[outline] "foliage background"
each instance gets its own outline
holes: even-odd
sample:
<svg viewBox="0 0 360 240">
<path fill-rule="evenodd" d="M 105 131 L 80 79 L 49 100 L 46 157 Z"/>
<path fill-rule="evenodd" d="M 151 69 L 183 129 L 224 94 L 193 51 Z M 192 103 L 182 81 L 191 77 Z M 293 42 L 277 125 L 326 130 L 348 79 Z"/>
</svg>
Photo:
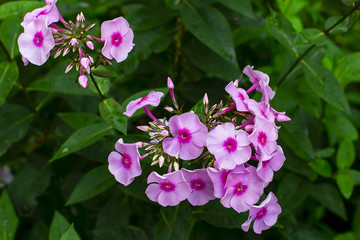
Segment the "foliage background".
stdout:
<svg viewBox="0 0 360 240">
<path fill-rule="evenodd" d="M 360 96 L 359 92 L 360 72 L 360 36 L 359 11 L 354 9 L 355 2 L 351 0 L 278 0 L 274 1 L 236 0 L 95 0 L 59 0 L 57 6 L 65 19 L 75 21 L 76 13 L 83 11 L 88 24 L 95 22 L 96 26 L 92 33 L 99 36 L 101 22 L 122 16 L 128 20 L 135 33 L 135 46 L 127 60 L 108 69 L 97 69 L 97 81 L 107 99 L 102 102 L 93 85 L 84 90 L 78 85 L 75 71 L 63 74 L 69 58 L 49 59 L 44 66 L 23 66 L 16 42 L 22 30 L 20 23 L 25 13 L 43 5 L 41 1 L 1 1 L 0 10 L 0 166 L 9 165 L 15 177 L 11 184 L 1 190 L 0 207 L 0 239 L 206 239 L 322 239 L 351 240 L 360 238 L 360 175 L 358 130 L 360 126 Z M 240 227 L 247 215 L 223 208 L 217 199 L 202 207 L 191 207 L 185 202 L 176 207 L 163 208 L 147 199 L 144 193 L 150 159 L 145 159 L 142 166 L 144 174 L 126 188 L 116 182 L 107 169 L 107 156 L 113 149 L 115 141 L 122 136 L 127 143 L 147 139 L 134 127 L 147 121 L 142 112 L 129 120 L 122 115 L 122 109 L 138 92 L 158 88 L 166 93 L 166 76 L 172 76 L 178 101 L 187 110 L 191 109 L 207 91 L 212 105 L 225 96 L 224 86 L 230 81 L 240 77 L 242 68 L 247 65 L 252 65 L 270 75 L 270 84 L 277 93 L 271 105 L 277 110 L 286 111 L 293 121 L 282 124 L 279 143 L 284 149 L 287 160 L 267 190 L 276 194 L 283 209 L 277 224 L 260 236 L 242 231 Z M 353 9 L 352 14 L 329 32 L 325 31 Z M 163 108 L 156 108 L 155 116 L 167 115 Z M 250 83 L 240 80 L 241 87 L 248 88 Z M 171 104 L 168 95 L 161 104 Z M 298 62 L 288 74 L 297 58 Z M 299 58 L 310 48 L 305 57 Z"/>
</svg>

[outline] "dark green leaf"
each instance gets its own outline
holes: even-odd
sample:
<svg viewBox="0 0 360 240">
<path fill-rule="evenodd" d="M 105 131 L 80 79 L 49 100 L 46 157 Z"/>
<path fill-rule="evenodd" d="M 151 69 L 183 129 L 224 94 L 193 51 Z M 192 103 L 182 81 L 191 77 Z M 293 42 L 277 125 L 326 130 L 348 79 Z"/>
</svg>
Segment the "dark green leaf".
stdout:
<svg viewBox="0 0 360 240">
<path fill-rule="evenodd" d="M 28 12 L 45 5 L 45 4 L 41 2 L 27 1 L 11 1 L 13 2 L 8 2 L 0 6 L 0 20 L 4 19 L 10 16 L 16 15 L 22 13 Z"/>
<path fill-rule="evenodd" d="M 69 229 L 70 225 L 70 223 L 57 211 L 56 210 L 51 224 L 49 235 L 49 240 L 59 240 L 64 233 Z"/>
<path fill-rule="evenodd" d="M 93 143 L 104 136 L 105 135 L 113 128 L 106 123 L 97 123 L 95 124 L 89 125 L 78 130 L 66 140 L 63 144 L 55 154 L 50 161 L 51 162 L 84 148 L 89 145 Z"/>
<path fill-rule="evenodd" d="M 334 28 L 329 32 L 332 34 L 343 33 L 347 31 L 348 31 L 349 18 L 346 18 L 345 20 L 341 22 Z M 333 16 L 329 18 L 328 18 L 325 23 L 325 27 L 326 31 L 328 29 L 338 22 L 342 17 L 343 16 Z"/>
<path fill-rule="evenodd" d="M 106 203 L 104 207 L 102 207 L 98 214 L 95 229 L 100 229 L 105 228 L 111 226 L 125 226 L 129 224 L 129 219 L 131 210 L 126 196 L 125 198 L 118 196 L 120 194 L 117 194 Z"/>
<path fill-rule="evenodd" d="M 92 73 L 96 76 L 104 78 L 109 78 L 116 77 L 120 76 L 109 66 L 100 65 L 95 68 L 91 68 L 91 73 Z"/>
<path fill-rule="evenodd" d="M 358 134 L 357 130 L 353 124 L 347 117 L 343 116 L 331 116 L 332 118 L 331 120 L 327 121 L 326 122 L 327 127 L 329 132 L 333 132 L 342 137 L 349 140 L 354 141 L 358 139 Z"/>
<path fill-rule="evenodd" d="M 132 226 L 120 227 L 122 226 L 113 226 L 111 227 L 106 227 L 99 229 L 97 229 L 93 230 L 93 234 L 98 238 L 95 239 L 100 240 L 106 240 L 123 239 L 146 240 L 147 238 L 145 233 L 144 230 L 138 227 Z"/>
<path fill-rule="evenodd" d="M 238 65 L 236 58 L 230 27 L 227 21 L 223 15 L 216 9 L 206 5 L 197 6 L 191 5 L 190 1 L 185 1 L 182 5 L 181 10 L 181 14 L 185 25 L 188 30 L 193 34 L 203 43 L 210 48 L 215 52 L 236 66 Z"/>
<path fill-rule="evenodd" d="M 295 43 L 294 44 L 300 47 L 308 46 L 312 44 L 316 44 L 325 40 L 326 38 L 326 37 L 323 32 L 318 29 L 308 28 L 310 29 L 305 29 L 298 33 L 295 39 Z"/>
<path fill-rule="evenodd" d="M 351 175 L 344 173 L 338 173 L 340 174 L 336 175 L 336 181 L 342 195 L 347 199 L 349 199 L 352 194 L 354 187 L 354 181 Z"/>
<path fill-rule="evenodd" d="M 106 166 L 101 166 L 91 170 L 82 177 L 82 178 L 77 184 L 66 203 L 66 205 L 69 205 L 81 202 L 91 198 L 99 194 L 113 186 L 116 182 L 114 178 L 111 174 Z"/>
<path fill-rule="evenodd" d="M 106 95 L 108 92 L 110 88 L 110 82 L 109 78 L 105 78 L 96 76 L 94 76 L 94 79 L 100 91 L 103 95 Z M 99 95 L 98 91 L 95 85 L 91 79 L 90 75 L 88 78 L 88 87 L 94 94 Z"/>
<path fill-rule="evenodd" d="M 352 177 L 355 185 L 360 185 L 360 171 L 352 169 L 349 169 L 344 172 L 346 173 Z"/>
<path fill-rule="evenodd" d="M 19 54 L 19 50 L 17 42 L 17 40 L 20 34 L 23 30 L 22 26 L 19 24 L 22 20 L 23 19 L 19 16 L 14 16 L 4 20 L 1 25 L 0 37 L 1 41 L 5 47 L 12 60 Z"/>
<path fill-rule="evenodd" d="M 17 67 L 16 62 L 1 62 L 0 65 L 0 107 L 10 92 L 14 83 L 18 80 L 19 72 Z"/>
<path fill-rule="evenodd" d="M 339 234 L 332 240 L 356 240 L 356 237 L 354 233 L 352 232 L 348 232 L 346 233 Z"/>
<path fill-rule="evenodd" d="M 231 9 L 241 14 L 250 18 L 254 18 L 254 15 L 250 0 L 240 0 L 242 1 L 234 0 L 219 0 L 220 2 L 221 3 Z"/>
<path fill-rule="evenodd" d="M 61 240 L 80 240 L 80 238 L 76 232 L 74 228 L 73 223 L 68 229 L 62 236 L 60 239 Z"/>
<path fill-rule="evenodd" d="M 81 128 L 92 124 L 99 123 L 103 122 L 103 120 L 97 115 L 89 113 L 59 113 L 58 116 L 67 124 L 71 127 L 77 130 L 78 130 Z"/>
<path fill-rule="evenodd" d="M 326 160 L 319 158 L 316 159 L 308 163 L 309 166 L 316 172 L 320 175 L 326 177 L 330 177 L 332 172 L 331 165 Z"/>
<path fill-rule="evenodd" d="M 312 192 L 310 193 L 311 197 L 318 201 L 320 203 L 330 211 L 345 220 L 347 219 L 346 214 L 345 207 L 342 199 L 338 191 L 333 185 L 326 183 L 319 183 L 315 185 L 314 186 Z"/>
<path fill-rule="evenodd" d="M 125 134 L 127 133 L 127 118 L 123 113 L 122 107 L 121 106 L 117 101 L 112 98 L 109 98 L 99 103 L 99 111 L 104 120 L 106 121 L 112 126 L 121 132 Z"/>
<path fill-rule="evenodd" d="M 315 153 L 315 157 L 322 158 L 326 158 L 330 157 L 334 154 L 336 150 L 333 148 L 326 148 L 318 150 Z"/>
<path fill-rule="evenodd" d="M 359 67 L 360 61 L 360 52 L 356 52 L 348 55 L 342 56 L 337 62 L 337 64 L 334 70 L 334 74 L 339 81 L 342 86 L 345 87 L 350 83 L 353 82 L 359 82 L 360 80 L 360 71 L 358 65 Z"/>
<path fill-rule="evenodd" d="M 2 192 L 0 200 L 0 233 L 1 239 L 12 240 L 15 238 L 15 233 L 17 228 L 18 220 L 17 216 L 11 202 L 6 190 Z"/>
<path fill-rule="evenodd" d="M 347 169 L 350 168 L 353 163 L 355 159 L 355 151 L 354 144 L 350 141 L 346 139 L 344 139 L 341 143 L 337 152 L 336 159 L 337 166 L 339 170 Z"/>
<path fill-rule="evenodd" d="M 290 155 L 290 152 L 284 151 L 287 152 L 286 157 L 287 159 L 285 164 L 284 167 L 290 170 L 295 173 L 299 174 L 306 177 L 310 180 L 312 181 L 316 180 L 317 176 L 317 175 L 308 165 L 304 164 L 304 161 L 294 156 Z M 300 164 L 303 167 L 299 168 Z"/>
</svg>

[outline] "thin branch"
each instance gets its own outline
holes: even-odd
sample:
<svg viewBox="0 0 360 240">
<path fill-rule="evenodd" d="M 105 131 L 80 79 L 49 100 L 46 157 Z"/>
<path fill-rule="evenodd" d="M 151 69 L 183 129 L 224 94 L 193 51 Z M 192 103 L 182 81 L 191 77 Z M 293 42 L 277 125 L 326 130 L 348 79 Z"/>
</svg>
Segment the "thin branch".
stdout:
<svg viewBox="0 0 360 240">
<path fill-rule="evenodd" d="M 88 74 L 90 75 L 91 79 L 97 90 L 100 96 L 102 101 L 104 101 L 106 99 L 99 88 L 96 82 L 92 73 Z"/>
</svg>

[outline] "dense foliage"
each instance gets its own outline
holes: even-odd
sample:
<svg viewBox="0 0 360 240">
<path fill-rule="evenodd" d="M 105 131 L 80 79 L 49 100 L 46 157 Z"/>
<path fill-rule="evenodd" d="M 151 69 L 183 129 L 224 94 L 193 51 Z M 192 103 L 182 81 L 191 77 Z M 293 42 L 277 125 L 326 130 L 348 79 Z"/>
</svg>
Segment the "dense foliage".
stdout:
<svg viewBox="0 0 360 240">
<path fill-rule="evenodd" d="M 87 0 L 58 0 L 57 6 L 63 17 L 75 21 L 78 13 L 82 11 L 88 24 L 95 23 L 89 34 L 100 36 L 100 23 L 122 16 L 127 20 L 134 32 L 134 47 L 125 61 L 102 67 L 91 67 L 97 86 L 90 80 L 86 89 L 78 84 L 79 73 L 73 70 L 65 74 L 64 70 L 71 61 L 71 53 L 64 57 L 54 59 L 50 57 L 43 66 L 24 65 L 18 48 L 17 39 L 24 30 L 20 24 L 26 13 L 44 5 L 44 1 L 3 1 L 0 6 L 0 159 L 0 239 L 191 239 L 320 239 L 351 240 L 360 238 L 360 174 L 358 130 L 360 126 L 360 46 L 359 2 L 354 0 L 281 0 L 267 1 L 245 0 Z M 165 94 L 159 107 L 151 111 L 159 116 L 171 116 L 161 107 L 172 104 L 171 96 L 165 87 L 168 75 L 173 79 L 178 104 L 185 111 L 198 111 L 205 92 L 209 96 L 210 106 L 217 103 L 227 95 L 224 88 L 229 82 L 239 78 L 239 85 L 247 90 L 251 85 L 242 74 L 242 69 L 248 64 L 270 75 L 270 86 L 277 92 L 271 106 L 286 113 L 292 120 L 281 125 L 278 142 L 283 148 L 286 158 L 283 168 L 277 173 L 266 191 L 275 193 L 282 208 L 277 224 L 260 235 L 240 230 L 248 215 L 223 207 L 217 199 L 197 208 L 184 201 L 175 207 L 162 207 L 148 199 L 145 193 L 147 177 L 152 170 L 149 157 L 142 160 L 142 174 L 126 187 L 118 183 L 108 169 L 108 157 L 119 137 L 126 142 L 149 141 L 149 136 L 135 128 L 150 122 L 142 109 L 129 118 L 123 114 L 128 103 L 155 90 Z M 102 49 L 102 44 L 94 41 L 95 49 Z"/>
</svg>

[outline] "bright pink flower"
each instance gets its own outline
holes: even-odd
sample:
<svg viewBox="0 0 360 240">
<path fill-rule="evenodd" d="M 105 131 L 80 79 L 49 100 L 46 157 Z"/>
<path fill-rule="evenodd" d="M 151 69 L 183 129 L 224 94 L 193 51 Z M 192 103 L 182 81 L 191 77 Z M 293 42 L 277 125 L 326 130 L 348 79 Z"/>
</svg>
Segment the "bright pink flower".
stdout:
<svg viewBox="0 0 360 240">
<path fill-rule="evenodd" d="M 193 170 L 193 171 L 182 168 L 181 170 L 186 181 L 193 191 L 192 192 L 189 196 L 188 198 L 187 198 L 191 205 L 197 206 L 206 204 L 209 201 L 215 199 L 214 192 L 214 188 L 211 179 L 210 179 L 206 169 L 199 169 Z"/>
<path fill-rule="evenodd" d="M 181 115 L 177 115 L 170 118 L 169 125 L 170 131 L 174 138 L 168 138 L 164 139 L 162 144 L 165 153 L 169 154 L 171 156 L 178 157 L 184 160 L 189 160 L 194 159 L 200 156 L 204 148 L 205 142 L 206 137 L 208 133 L 207 128 L 203 123 L 201 123 L 197 115 L 190 112 L 188 112 Z"/>
<path fill-rule="evenodd" d="M 23 33 L 19 36 L 18 40 L 19 50 L 22 56 L 32 63 L 36 65 L 41 65 L 46 62 L 50 55 L 50 50 L 55 46 L 55 42 L 53 36 L 51 32 L 47 26 L 47 16 L 40 16 L 26 26 Z"/>
<path fill-rule="evenodd" d="M 275 152 L 273 152 L 272 156 L 269 160 L 259 161 L 258 166 L 256 171 L 258 176 L 265 182 L 271 182 L 273 178 L 273 171 L 277 171 L 281 168 L 283 164 L 286 159 L 282 150 L 281 146 L 277 145 Z"/>
<path fill-rule="evenodd" d="M 84 88 L 86 88 L 88 84 L 88 79 L 86 75 L 80 75 L 78 79 L 79 84 Z"/>
<path fill-rule="evenodd" d="M 118 63 L 123 61 L 127 58 L 128 54 L 132 49 L 134 45 L 133 42 L 134 35 L 132 30 L 129 26 L 128 22 L 122 17 L 119 17 L 113 20 L 103 22 L 101 26 L 101 40 L 105 42 L 104 46 L 102 50 L 102 53 L 106 58 L 111 59 L 115 58 Z"/>
<path fill-rule="evenodd" d="M 249 111 L 248 108 L 247 103 L 246 103 L 249 99 L 248 95 L 244 89 L 235 87 L 234 82 L 230 82 L 225 88 L 226 92 L 229 93 L 231 97 L 236 105 L 237 112 L 238 111 Z"/>
<path fill-rule="evenodd" d="M 169 206 L 174 206 L 178 204 L 189 197 L 191 192 L 192 191 L 190 187 L 186 182 L 181 171 L 174 171 L 176 172 L 169 173 L 162 176 L 155 172 L 153 172 L 148 176 L 147 183 L 151 183 L 147 188 L 145 192 L 149 199 L 155 202 L 157 202 L 164 207 Z"/>
<path fill-rule="evenodd" d="M 253 169 L 251 169 L 255 167 L 250 166 L 243 172 L 230 172 L 227 177 L 225 186 L 226 190 L 225 195 L 222 197 L 221 202 L 224 207 L 231 208 L 240 213 L 249 210 L 251 205 L 255 204 L 263 193 L 264 186 L 262 181 L 258 177 Z"/>
<path fill-rule="evenodd" d="M 262 161 L 270 159 L 272 157 L 272 153 L 276 150 L 278 134 L 276 128 L 275 128 L 273 123 L 269 121 L 261 119 L 256 119 L 254 129 L 252 133 L 249 137 L 249 139 L 254 146 L 256 151 L 260 154 L 260 160 Z"/>
<path fill-rule="evenodd" d="M 227 122 L 227 123 L 218 126 L 214 129 L 210 131 L 206 140 L 206 144 L 209 151 L 211 153 L 214 155 L 217 162 L 222 169 L 233 169 L 237 165 L 243 164 L 249 160 L 251 156 L 251 151 L 250 142 L 248 139 L 248 133 L 242 130 L 235 130 L 235 126 L 231 123 Z"/>
<path fill-rule="evenodd" d="M 27 13 L 24 17 L 24 19 L 22 23 L 21 24 L 24 28 L 30 23 L 40 16 L 44 16 L 48 17 L 47 24 L 48 27 L 51 23 L 58 22 L 60 18 L 60 14 L 55 4 L 57 2 L 55 1 L 46 1 L 47 5 L 41 8 L 36 9 L 31 12 Z"/>
<path fill-rule="evenodd" d="M 265 200 L 258 206 L 251 206 L 249 213 L 249 217 L 247 221 L 242 224 L 242 229 L 247 232 L 249 229 L 251 222 L 254 221 L 253 228 L 255 233 L 260 234 L 261 234 L 262 230 L 267 230 L 277 222 L 278 216 L 281 212 L 281 208 L 279 204 L 277 203 L 277 199 L 275 195 L 271 192 L 270 192 Z"/>
<path fill-rule="evenodd" d="M 129 117 L 130 117 L 139 109 L 144 107 L 145 106 L 149 105 L 154 106 L 158 106 L 160 103 L 161 98 L 165 95 L 161 92 L 159 92 L 151 91 L 147 96 L 134 100 L 130 102 L 129 103 L 126 108 L 126 112 L 123 114 Z"/>
<path fill-rule="evenodd" d="M 138 176 L 142 173 L 139 160 L 140 159 L 140 155 L 138 151 L 138 148 L 136 144 L 125 144 L 121 138 L 116 143 L 115 148 L 118 152 L 112 151 L 108 158 L 109 165 L 108 168 L 110 172 L 114 175 L 116 180 L 126 186 L 130 184 L 134 179 L 134 178 Z M 120 152 L 121 154 L 117 153 Z"/>
<path fill-rule="evenodd" d="M 262 93 L 263 93 L 263 97 L 266 96 L 265 98 L 268 100 L 273 98 L 275 94 L 275 93 L 271 88 L 269 85 L 269 80 L 270 80 L 268 75 L 260 71 L 254 70 L 253 71 L 253 66 L 249 66 L 249 65 L 243 69 L 243 73 L 247 75 L 249 78 L 250 82 L 251 82 L 256 86 L 256 90 Z"/>
</svg>

